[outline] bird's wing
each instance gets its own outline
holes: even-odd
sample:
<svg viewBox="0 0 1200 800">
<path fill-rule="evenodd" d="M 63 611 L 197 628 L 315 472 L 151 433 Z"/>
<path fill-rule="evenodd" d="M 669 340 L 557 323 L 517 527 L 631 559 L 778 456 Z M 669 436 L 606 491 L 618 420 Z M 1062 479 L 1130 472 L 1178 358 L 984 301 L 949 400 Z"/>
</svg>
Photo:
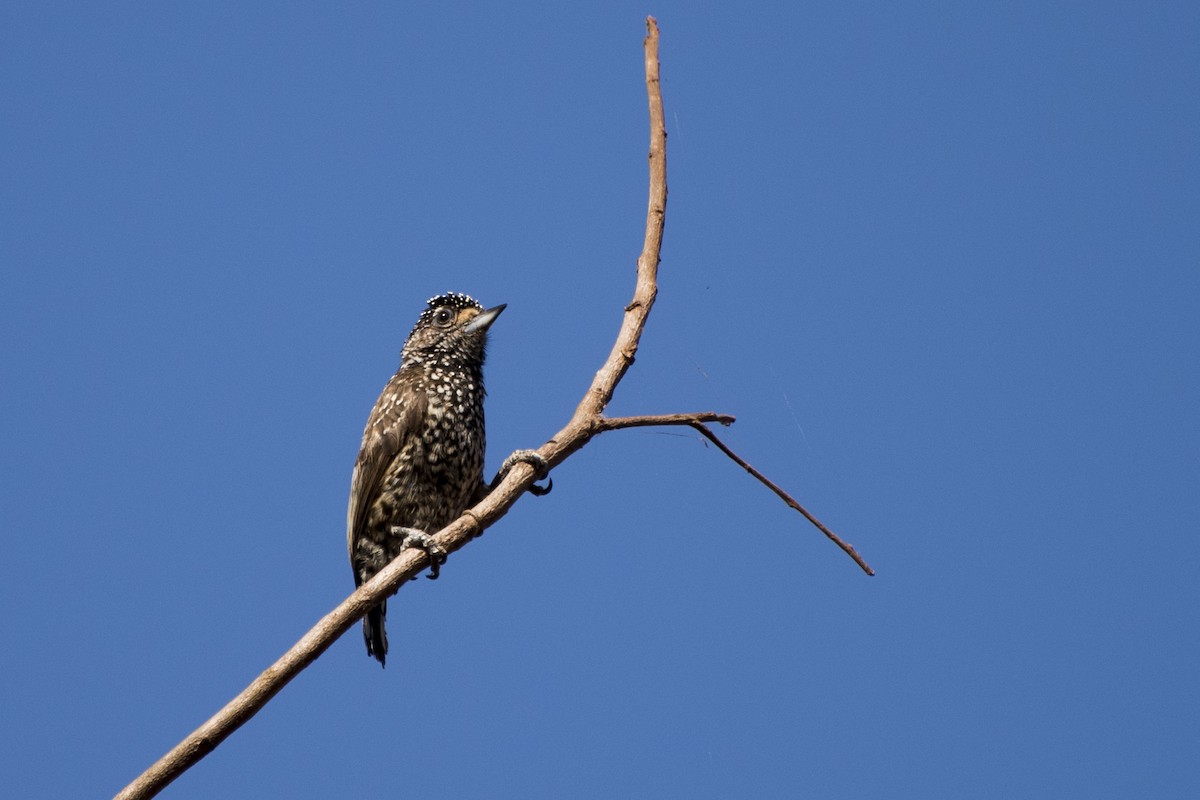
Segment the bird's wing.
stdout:
<svg viewBox="0 0 1200 800">
<path fill-rule="evenodd" d="M 398 374 L 386 385 L 368 419 L 353 475 L 347 517 L 347 544 L 352 561 L 357 542 L 367 521 L 368 510 L 380 491 L 380 484 L 390 463 L 403 448 L 410 437 L 418 433 L 426 410 L 427 400 L 423 392 L 403 391 L 404 387 Z"/>
</svg>

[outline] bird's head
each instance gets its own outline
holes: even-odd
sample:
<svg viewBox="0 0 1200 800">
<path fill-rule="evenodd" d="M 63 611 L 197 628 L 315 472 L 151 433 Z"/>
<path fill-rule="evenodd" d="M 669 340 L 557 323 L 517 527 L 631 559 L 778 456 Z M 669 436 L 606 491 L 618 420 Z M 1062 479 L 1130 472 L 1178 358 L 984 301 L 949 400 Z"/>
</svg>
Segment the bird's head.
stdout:
<svg viewBox="0 0 1200 800">
<path fill-rule="evenodd" d="M 482 364 L 486 347 L 487 330 L 505 308 L 504 304 L 485 310 L 482 305 L 468 295 L 460 293 L 446 293 L 430 299 L 405 343 L 402 356 L 404 362 L 450 359 Z"/>
</svg>

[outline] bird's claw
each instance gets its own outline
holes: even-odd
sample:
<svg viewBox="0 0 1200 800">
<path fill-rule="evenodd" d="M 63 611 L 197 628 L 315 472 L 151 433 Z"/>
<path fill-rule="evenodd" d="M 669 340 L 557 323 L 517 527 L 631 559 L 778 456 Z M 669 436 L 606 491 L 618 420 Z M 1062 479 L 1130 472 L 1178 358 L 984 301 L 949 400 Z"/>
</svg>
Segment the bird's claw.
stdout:
<svg viewBox="0 0 1200 800">
<path fill-rule="evenodd" d="M 430 535 L 422 531 L 410 528 L 397 527 L 393 529 L 394 533 L 404 535 L 401 544 L 401 549 L 414 548 L 422 550 L 429 559 L 430 571 L 426 578 L 434 580 L 440 576 L 440 567 L 448 560 L 448 554 L 443 548 L 436 544 Z"/>
<path fill-rule="evenodd" d="M 543 487 L 534 483 L 529 488 L 530 493 L 536 496 L 543 496 L 549 493 L 553 486 L 553 481 L 549 477 L 549 465 L 545 458 L 535 450 L 529 449 L 517 450 L 506 458 L 492 482 L 489 488 L 493 490 L 501 483 L 511 469 L 518 463 L 527 463 L 535 470 L 535 481 L 547 478 L 547 485 Z"/>
</svg>

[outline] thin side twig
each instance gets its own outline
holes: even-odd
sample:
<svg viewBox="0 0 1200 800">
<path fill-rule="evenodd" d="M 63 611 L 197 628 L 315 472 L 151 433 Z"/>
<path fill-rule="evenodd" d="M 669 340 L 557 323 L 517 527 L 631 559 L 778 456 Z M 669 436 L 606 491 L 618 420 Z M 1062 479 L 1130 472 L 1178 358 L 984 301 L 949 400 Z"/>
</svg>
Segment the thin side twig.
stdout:
<svg viewBox="0 0 1200 800">
<path fill-rule="evenodd" d="M 627 428 L 661 426 L 692 426 L 699 424 L 714 422 L 726 426 L 731 425 L 737 419 L 730 415 L 713 412 L 698 412 L 656 415 L 642 415 L 619 417 L 600 417 L 597 433 Z"/>
<path fill-rule="evenodd" d="M 789 506 L 800 513 L 857 563 L 866 574 L 874 576 L 875 572 L 865 561 L 853 546 L 839 537 L 784 490 L 739 456 L 719 439 L 706 425 L 700 422 L 690 422 L 689 425 L 701 433 L 728 457 L 744 469 L 773 492 Z"/>
</svg>

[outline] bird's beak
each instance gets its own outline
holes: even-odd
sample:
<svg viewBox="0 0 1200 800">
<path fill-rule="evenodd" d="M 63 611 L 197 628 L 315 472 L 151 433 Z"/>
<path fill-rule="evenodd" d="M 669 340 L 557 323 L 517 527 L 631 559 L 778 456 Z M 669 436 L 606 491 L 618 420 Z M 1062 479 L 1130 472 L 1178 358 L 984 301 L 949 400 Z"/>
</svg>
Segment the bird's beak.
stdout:
<svg viewBox="0 0 1200 800">
<path fill-rule="evenodd" d="M 468 323 L 463 330 L 466 333 L 481 332 L 486 331 L 506 307 L 506 304 L 502 304 L 486 310 L 482 312 Z"/>
</svg>

